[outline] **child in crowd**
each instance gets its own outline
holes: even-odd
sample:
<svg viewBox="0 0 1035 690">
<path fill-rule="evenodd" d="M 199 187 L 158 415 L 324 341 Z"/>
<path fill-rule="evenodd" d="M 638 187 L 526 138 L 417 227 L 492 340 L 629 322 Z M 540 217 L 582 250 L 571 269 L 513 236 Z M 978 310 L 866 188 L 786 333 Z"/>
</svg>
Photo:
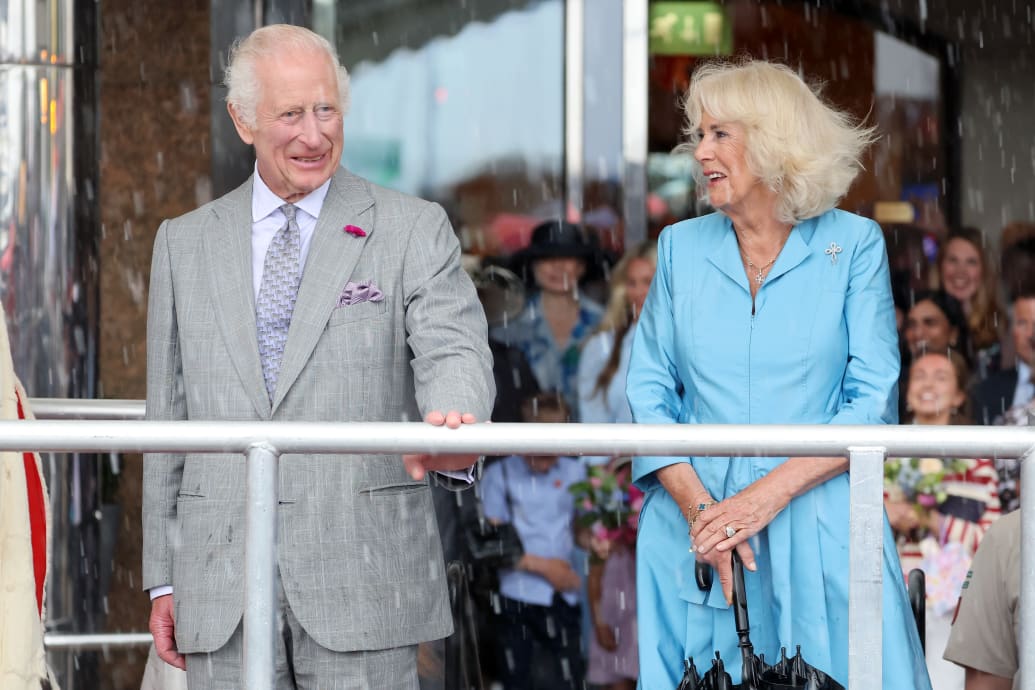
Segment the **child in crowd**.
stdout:
<svg viewBox="0 0 1035 690">
<path fill-rule="evenodd" d="M 513 569 L 500 571 L 498 619 L 496 623 L 498 671 L 505 690 L 518 690 L 535 687 L 563 690 L 582 688 L 585 676 L 581 640 L 580 576 L 572 566 L 575 506 L 569 487 L 587 476 L 583 464 L 573 457 L 550 455 L 546 456 L 507 456 L 486 468 L 480 488 L 486 518 L 496 523 L 511 522 L 521 537 L 525 554 Z M 569 408 L 557 393 L 543 393 L 526 400 L 522 406 L 522 417 L 525 422 L 569 422 Z M 542 675 L 547 685 L 532 685 L 536 675 Z"/>
<path fill-rule="evenodd" d="M 963 690 L 963 674 L 960 668 L 943 660 L 941 654 L 949 632 L 952 614 L 971 560 L 985 532 L 1000 513 L 995 466 L 990 459 L 891 458 L 886 465 L 886 507 L 890 523 L 897 536 L 901 562 L 905 572 L 918 567 L 924 570 L 927 580 L 927 662 L 934 688 L 941 690 Z M 970 374 L 959 353 L 930 351 L 917 357 L 910 367 L 906 399 L 909 416 L 906 422 L 930 425 L 968 424 L 970 419 L 967 413 L 965 387 Z"/>
</svg>

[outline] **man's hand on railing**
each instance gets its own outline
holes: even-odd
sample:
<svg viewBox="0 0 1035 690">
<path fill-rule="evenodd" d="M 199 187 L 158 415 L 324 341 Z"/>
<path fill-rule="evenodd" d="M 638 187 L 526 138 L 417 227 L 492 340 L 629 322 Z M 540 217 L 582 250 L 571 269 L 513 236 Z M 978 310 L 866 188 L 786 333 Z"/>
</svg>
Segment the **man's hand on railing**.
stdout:
<svg viewBox="0 0 1035 690">
<path fill-rule="evenodd" d="M 403 461 L 407 474 L 416 481 L 422 481 L 429 471 L 462 471 L 466 470 L 475 464 L 480 456 L 476 454 L 440 454 L 421 453 L 403 455 Z M 446 426 L 451 429 L 457 429 L 463 424 L 473 424 L 478 422 L 472 413 L 461 413 L 454 410 L 444 414 L 439 411 L 433 411 L 428 413 L 425 418 L 426 423 L 436 426 Z"/>
<path fill-rule="evenodd" d="M 170 594 L 158 597 L 152 601 L 152 609 L 149 622 L 149 629 L 153 637 L 157 654 L 162 660 L 171 665 L 182 670 L 186 670 L 185 657 L 177 651 L 174 634 L 175 628 L 175 615 L 173 595 Z"/>
</svg>

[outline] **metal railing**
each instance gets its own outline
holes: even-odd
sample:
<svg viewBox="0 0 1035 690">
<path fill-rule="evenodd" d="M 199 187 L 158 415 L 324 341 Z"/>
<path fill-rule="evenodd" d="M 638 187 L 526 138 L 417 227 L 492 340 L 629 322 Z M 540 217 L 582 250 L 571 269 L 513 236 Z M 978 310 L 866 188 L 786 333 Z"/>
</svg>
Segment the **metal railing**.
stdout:
<svg viewBox="0 0 1035 690">
<path fill-rule="evenodd" d="M 246 688 L 260 690 L 272 687 L 274 641 L 274 538 L 279 454 L 287 453 L 362 453 L 395 454 L 424 451 L 447 453 L 683 456 L 847 456 L 850 461 L 849 690 L 876 689 L 874 674 L 882 662 L 882 622 L 883 461 L 885 457 L 996 457 L 1021 459 L 1022 485 L 1035 487 L 1035 427 L 828 426 L 567 424 L 477 424 L 454 430 L 417 423 L 234 422 L 110 421 L 142 418 L 143 403 L 136 401 L 63 401 L 38 399 L 31 402 L 38 417 L 59 417 L 63 420 L 0 421 L 0 450 L 71 452 L 222 452 L 248 455 L 246 527 L 245 650 Z M 1035 501 L 1035 491 L 1022 491 L 1021 650 L 1035 647 L 1029 640 L 1035 630 Z M 134 632 L 132 641 L 120 636 L 47 636 L 51 647 L 81 644 L 133 644 L 145 640 Z M 1022 674 L 1022 690 L 1035 690 L 1035 671 Z M 1029 654 L 1021 653 L 1021 666 L 1027 671 Z"/>
</svg>

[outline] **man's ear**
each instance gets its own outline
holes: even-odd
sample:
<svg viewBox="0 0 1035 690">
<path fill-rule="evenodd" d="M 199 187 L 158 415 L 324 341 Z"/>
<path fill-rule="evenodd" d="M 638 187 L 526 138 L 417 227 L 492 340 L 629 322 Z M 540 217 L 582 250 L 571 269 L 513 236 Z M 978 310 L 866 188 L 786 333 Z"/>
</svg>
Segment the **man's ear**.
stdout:
<svg viewBox="0 0 1035 690">
<path fill-rule="evenodd" d="M 254 141 L 254 136 L 251 129 L 243 121 L 240 117 L 234 105 L 227 102 L 227 110 L 234 124 L 236 130 L 239 136 L 245 144 L 252 145 Z"/>
</svg>

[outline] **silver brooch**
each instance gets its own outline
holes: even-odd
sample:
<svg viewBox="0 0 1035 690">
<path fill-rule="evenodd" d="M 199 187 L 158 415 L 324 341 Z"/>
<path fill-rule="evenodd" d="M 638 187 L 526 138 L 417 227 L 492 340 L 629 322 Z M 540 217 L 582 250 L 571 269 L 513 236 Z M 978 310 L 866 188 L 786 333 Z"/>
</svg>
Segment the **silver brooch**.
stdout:
<svg viewBox="0 0 1035 690">
<path fill-rule="evenodd" d="M 830 246 L 825 250 L 825 254 L 830 255 L 832 264 L 836 264 L 838 259 L 837 255 L 843 251 L 841 247 L 835 242 L 831 242 Z"/>
</svg>

